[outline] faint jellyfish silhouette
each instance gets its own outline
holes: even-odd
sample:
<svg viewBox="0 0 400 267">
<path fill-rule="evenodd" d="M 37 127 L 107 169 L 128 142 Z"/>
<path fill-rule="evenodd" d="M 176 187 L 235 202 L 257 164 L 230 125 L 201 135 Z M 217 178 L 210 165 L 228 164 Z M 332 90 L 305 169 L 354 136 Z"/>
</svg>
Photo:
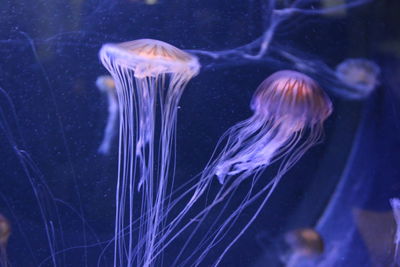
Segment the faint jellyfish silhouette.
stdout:
<svg viewBox="0 0 400 267">
<path fill-rule="evenodd" d="M 372 61 L 366 59 L 360 58 L 356 58 L 352 59 L 346 59 L 336 67 L 336 74 L 337 78 L 347 85 L 356 89 L 358 94 L 362 97 L 368 96 L 379 84 L 378 78 L 380 74 L 380 70 L 379 66 Z"/>
<path fill-rule="evenodd" d="M 296 266 L 300 263 L 300 266 L 312 266 L 313 261 L 324 252 L 324 243 L 322 238 L 318 232 L 313 229 L 309 228 L 305 228 L 303 229 L 297 229 L 286 233 L 284 237 L 284 241 L 286 249 L 282 252 L 281 257 L 281 261 L 287 266 Z"/>
<path fill-rule="evenodd" d="M 263 250 L 263 255 L 256 262 L 253 266 L 256 267 L 266 266 L 266 262 L 270 266 L 314 266 L 315 260 L 317 260 L 318 256 L 322 255 L 325 249 L 323 239 L 318 232 L 311 228 L 299 228 L 288 232 L 275 238 L 265 232 L 263 232 L 257 236 L 258 242 L 261 246 Z"/>
<path fill-rule="evenodd" d="M 189 195 L 189 199 L 182 209 L 168 225 L 164 235 L 159 241 L 164 247 L 168 245 L 184 231 L 190 229 L 190 237 L 186 239 L 184 246 L 180 247 L 180 252 L 172 266 L 176 266 L 181 257 L 185 259 L 182 265 L 193 263 L 198 266 L 211 250 L 216 256 L 216 246 L 224 241 L 228 244 L 223 247 L 220 255 L 212 266 L 218 265 L 231 246 L 238 240 L 257 217 L 268 200 L 282 177 L 301 157 L 309 148 L 321 140 L 323 129 L 323 123 L 332 112 L 332 105 L 330 99 L 313 79 L 296 71 L 285 70 L 276 72 L 263 81 L 254 94 L 251 103 L 251 107 L 254 112 L 252 117 L 233 126 L 222 136 L 212 157 L 197 181 L 187 189 L 183 195 Z M 270 179 L 261 177 L 261 173 L 274 162 L 279 162 L 278 172 Z M 208 217 L 212 222 L 208 223 L 206 234 L 199 231 L 200 226 Z M 238 216 L 247 208 L 252 205 L 256 205 L 242 217 Z M 216 176 L 221 186 L 216 188 L 213 182 Z M 240 219 L 242 226 L 233 227 Z M 190 241 L 195 240 L 195 246 L 190 247 Z M 195 238 L 200 233 L 199 239 Z"/>
<path fill-rule="evenodd" d="M 394 237 L 395 250 L 394 253 L 394 264 L 400 264 L 399 246 L 400 242 L 400 199 L 396 198 L 393 198 L 389 200 L 393 211 L 393 215 L 397 226 Z"/>
<path fill-rule="evenodd" d="M 329 17 L 345 17 L 347 14 L 348 6 L 347 8 L 346 1 L 344 0 L 321 0 L 322 10 L 326 10 L 325 12 L 321 12 L 322 14 L 323 15 Z M 340 8 L 335 8 L 338 7 Z"/>
<path fill-rule="evenodd" d="M 7 246 L 8 240 L 11 234 L 11 227 L 9 222 L 4 216 L 0 214 L 0 266 L 5 267 L 9 266 L 8 265 L 7 250 Z"/>
<path fill-rule="evenodd" d="M 108 117 L 103 139 L 99 147 L 98 152 L 105 155 L 109 154 L 112 143 L 116 134 L 118 115 L 118 103 L 115 86 L 115 83 L 112 77 L 107 75 L 99 76 L 96 81 L 96 85 L 100 91 L 107 95 L 108 103 Z"/>
<path fill-rule="evenodd" d="M 309 228 L 305 228 L 301 229 L 297 229 L 289 232 L 285 234 L 284 240 L 289 247 L 292 252 L 306 257 L 311 257 L 322 254 L 324 250 L 324 243 L 322 238 L 318 232 L 313 229 Z"/>
<path fill-rule="evenodd" d="M 148 39 L 143 39 L 117 44 L 104 44 L 99 54 L 102 63 L 112 75 L 115 82 L 118 99 L 120 119 L 119 134 L 119 165 L 116 198 L 116 208 L 114 262 L 115 266 L 130 266 L 134 265 L 147 266 L 154 264 L 155 245 L 156 241 L 162 234 L 162 227 L 165 217 L 164 213 L 166 202 L 165 196 L 173 183 L 175 165 L 170 163 L 174 158 L 177 112 L 178 102 L 189 80 L 198 74 L 200 67 L 197 58 L 165 42 Z M 138 229 L 133 227 L 136 209 L 140 209 L 138 216 L 140 220 Z M 134 194 L 135 190 L 139 190 L 142 194 Z M 124 214 L 129 210 L 129 215 Z"/>
</svg>

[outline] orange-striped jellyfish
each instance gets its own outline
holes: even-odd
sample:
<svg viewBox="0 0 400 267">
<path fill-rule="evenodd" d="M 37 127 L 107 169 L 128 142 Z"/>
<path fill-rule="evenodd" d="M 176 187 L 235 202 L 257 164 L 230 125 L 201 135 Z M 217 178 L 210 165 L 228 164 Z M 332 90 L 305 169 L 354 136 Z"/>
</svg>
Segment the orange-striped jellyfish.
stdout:
<svg viewBox="0 0 400 267">
<path fill-rule="evenodd" d="M 332 108 L 330 100 L 315 81 L 309 77 L 298 72 L 285 70 L 277 72 L 262 82 L 256 91 L 251 102 L 251 108 L 254 114 L 251 118 L 235 126 L 229 130 L 229 142 L 215 164 L 215 173 L 222 184 L 227 177 L 246 172 L 254 172 L 269 165 L 278 158 L 288 156 L 303 138 L 305 133 L 310 134 L 307 138 L 310 142 L 303 147 L 307 148 L 318 140 L 322 132 L 322 122 L 330 115 Z M 302 153 L 305 151 L 297 151 Z"/>
<path fill-rule="evenodd" d="M 163 237 L 158 242 L 166 247 L 186 230 L 189 235 L 172 265 L 177 266 L 188 264 L 198 267 L 206 257 L 214 258 L 212 266 L 217 266 L 230 248 L 243 234 L 257 217 L 275 189 L 282 177 L 310 148 L 321 140 L 323 131 L 323 124 L 332 111 L 332 104 L 329 98 L 317 83 L 311 78 L 299 72 L 288 70 L 276 72 L 263 81 L 256 90 L 251 101 L 251 108 L 254 113 L 250 118 L 231 127 L 221 138 L 215 151 L 214 155 L 196 182 L 183 191 L 188 200 L 182 209 L 168 225 Z M 266 176 L 261 175 L 267 168 L 273 164 L 277 166 L 277 173 L 267 172 Z M 219 183 L 214 183 L 217 177 Z M 207 225 L 205 230 L 201 225 Z"/>
<path fill-rule="evenodd" d="M 149 39 L 142 39 L 118 44 L 105 44 L 101 49 L 99 55 L 101 61 L 111 74 L 115 82 L 119 108 L 119 164 L 116 197 L 115 243 L 114 250 L 114 266 L 153 266 L 155 261 L 154 257 L 157 239 L 161 236 L 165 217 L 166 196 L 173 184 L 174 170 L 175 165 L 170 163 L 174 160 L 175 138 L 178 102 L 188 82 L 198 74 L 200 67 L 197 58 L 171 45 L 161 41 Z M 135 229 L 134 220 L 139 218 L 139 226 Z"/>
</svg>

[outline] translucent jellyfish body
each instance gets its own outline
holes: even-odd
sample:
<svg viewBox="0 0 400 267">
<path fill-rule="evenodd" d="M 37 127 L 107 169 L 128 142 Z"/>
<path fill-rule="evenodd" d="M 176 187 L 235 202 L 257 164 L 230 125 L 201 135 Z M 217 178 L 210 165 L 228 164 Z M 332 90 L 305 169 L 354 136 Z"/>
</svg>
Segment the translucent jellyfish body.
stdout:
<svg viewBox="0 0 400 267">
<path fill-rule="evenodd" d="M 251 107 L 254 112 L 252 117 L 233 126 L 221 137 L 214 154 L 196 182 L 183 191 L 180 197 L 189 195 L 187 202 L 182 201 L 183 208 L 169 223 L 164 235 L 158 242 L 165 247 L 185 231 L 189 233 L 172 266 L 177 266 L 182 259 L 180 266 L 192 265 L 201 266 L 206 258 L 212 262 L 207 262 L 207 266 L 217 266 L 231 247 L 243 234 L 258 216 L 270 197 L 282 177 L 301 157 L 309 148 L 321 140 L 323 128 L 323 123 L 332 111 L 331 101 L 314 80 L 307 76 L 298 72 L 286 70 L 274 73 L 261 83 L 255 93 L 251 102 Z M 270 177 L 261 175 L 265 169 L 274 162 L 278 163 L 278 171 Z M 217 176 L 219 183 L 215 182 Z"/>
<path fill-rule="evenodd" d="M 336 69 L 336 76 L 343 82 L 347 85 L 356 89 L 360 96 L 367 96 L 378 86 L 379 82 L 378 77 L 379 79 L 380 70 L 379 66 L 372 61 L 366 59 L 358 58 L 353 59 L 347 59 L 338 65 Z"/>
<path fill-rule="evenodd" d="M 152 266 L 156 264 L 156 239 L 162 236 L 162 230 L 165 218 L 166 195 L 173 183 L 174 165 L 170 163 L 173 156 L 178 103 L 184 89 L 191 78 L 198 74 L 200 67 L 197 58 L 165 42 L 148 39 L 143 39 L 117 44 L 106 44 L 101 48 L 99 56 L 104 66 L 109 70 L 115 82 L 118 100 L 120 118 L 119 133 L 119 161 L 118 180 L 116 198 L 116 208 L 114 266 Z M 139 217 L 139 227 L 134 228 L 133 221 Z"/>
<path fill-rule="evenodd" d="M 251 102 L 251 109 L 255 112 L 252 117 L 230 129 L 228 133 L 229 141 L 222 155 L 217 161 L 215 173 L 218 177 L 220 182 L 224 182 L 226 176 L 230 176 L 245 172 L 253 172 L 268 165 L 274 160 L 287 155 L 302 139 L 304 133 L 309 129 L 308 143 L 303 144 L 306 149 L 321 137 L 322 123 L 331 113 L 332 107 L 330 100 L 314 80 L 305 75 L 298 72 L 285 70 L 275 73 L 262 82 L 256 91 Z"/>
<path fill-rule="evenodd" d="M 241 230 L 233 237 L 216 262 L 217 265 L 229 249 L 234 244 L 257 217 L 268 200 L 282 177 L 302 156 L 309 148 L 321 140 L 323 129 L 323 123 L 332 112 L 332 105 L 330 99 L 313 79 L 301 73 L 289 70 L 276 72 L 263 81 L 254 93 L 251 103 L 251 108 L 254 112 L 253 116 L 229 129 L 223 138 L 227 140 L 225 145 L 219 154 L 203 173 L 202 182 L 197 191 L 204 192 L 207 183 L 213 175 L 217 176 L 219 181 L 222 185 L 211 206 L 215 205 L 215 203 L 227 201 L 238 189 L 241 184 L 248 185 L 248 193 L 243 196 L 240 204 L 232 208 L 230 216 L 222 221 L 210 245 L 214 245 L 221 236 L 228 236 L 226 233 L 236 220 L 240 219 L 239 215 L 247 208 L 257 203 L 252 216 L 242 224 Z M 278 172 L 270 179 L 261 177 L 261 173 L 274 162 L 279 162 Z"/>
</svg>

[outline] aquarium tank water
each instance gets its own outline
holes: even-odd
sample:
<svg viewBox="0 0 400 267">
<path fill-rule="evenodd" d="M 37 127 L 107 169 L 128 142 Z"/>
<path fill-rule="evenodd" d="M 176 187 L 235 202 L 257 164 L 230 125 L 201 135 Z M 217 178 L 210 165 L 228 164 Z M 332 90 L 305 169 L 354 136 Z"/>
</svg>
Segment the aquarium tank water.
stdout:
<svg viewBox="0 0 400 267">
<path fill-rule="evenodd" d="M 0 266 L 152 267 L 214 266 L 229 267 L 331 267 L 400 266 L 400 2 L 394 0 L 22 0 L 3 0 L 0 8 Z"/>
</svg>

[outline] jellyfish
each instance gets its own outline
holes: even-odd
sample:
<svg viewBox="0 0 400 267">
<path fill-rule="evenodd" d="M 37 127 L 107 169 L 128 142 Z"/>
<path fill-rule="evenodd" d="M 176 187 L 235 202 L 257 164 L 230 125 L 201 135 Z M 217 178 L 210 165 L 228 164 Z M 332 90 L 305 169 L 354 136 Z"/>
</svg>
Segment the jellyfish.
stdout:
<svg viewBox="0 0 400 267">
<path fill-rule="evenodd" d="M 103 139 L 99 148 L 98 152 L 105 155 L 109 154 L 110 149 L 114 138 L 116 133 L 118 114 L 118 103 L 116 94 L 115 89 L 115 85 L 114 81 L 111 76 L 103 75 L 105 76 L 99 76 L 96 81 L 96 85 L 100 91 L 107 95 L 108 103 L 108 117 Z"/>
<path fill-rule="evenodd" d="M 254 173 L 259 169 L 269 165 L 278 158 L 283 157 L 292 151 L 295 146 L 301 141 L 306 129 L 310 129 L 310 142 L 303 145 L 307 148 L 318 140 L 322 132 L 322 123 L 331 113 L 331 102 L 315 81 L 303 74 L 293 71 L 278 71 L 263 81 L 256 91 L 251 102 L 251 108 L 254 113 L 252 117 L 229 130 L 228 142 L 223 154 L 218 158 L 213 169 L 220 183 L 224 183 L 226 178 L 243 172 Z M 301 150 L 297 153 L 304 154 Z"/>
<path fill-rule="evenodd" d="M 178 102 L 188 82 L 198 74 L 200 67 L 197 58 L 171 45 L 161 41 L 149 39 L 142 39 L 118 44 L 104 44 L 99 53 L 100 60 L 111 74 L 115 82 L 119 108 L 119 156 L 118 179 L 116 193 L 116 208 L 114 254 L 114 266 L 154 266 L 153 256 L 155 252 L 157 238 L 162 234 L 165 217 L 166 196 L 173 182 L 175 164 L 170 163 L 174 160 L 175 138 Z M 139 227 L 134 227 L 134 221 L 139 217 Z"/>
<path fill-rule="evenodd" d="M 315 262 L 318 257 L 322 255 L 325 249 L 324 241 L 321 235 L 313 228 L 298 228 L 287 232 L 279 237 L 275 238 L 265 232 L 263 232 L 257 236 L 259 242 L 264 252 L 261 258 L 256 261 L 255 267 L 265 266 L 267 261 L 269 266 L 315 266 Z"/>
<path fill-rule="evenodd" d="M 11 234 L 11 227 L 9 221 L 4 216 L 0 214 L 0 266 L 6 267 L 8 266 L 7 251 L 6 251 L 8 240 Z"/>
<path fill-rule="evenodd" d="M 316 261 L 318 257 L 324 252 L 324 243 L 323 239 L 320 234 L 311 228 L 304 228 L 302 229 L 297 229 L 286 233 L 284 238 L 287 249 L 281 256 L 281 261 L 287 266 L 312 266 L 316 265 Z"/>
<path fill-rule="evenodd" d="M 372 61 L 366 59 L 360 58 L 355 58 L 353 59 L 346 59 L 336 67 L 336 74 L 337 78 L 347 85 L 356 89 L 357 89 L 358 94 L 364 97 L 370 95 L 373 90 L 380 84 L 378 78 L 380 74 L 380 70 L 379 66 Z"/>
<path fill-rule="evenodd" d="M 311 228 L 304 228 L 302 229 L 298 229 L 291 231 L 286 234 L 284 239 L 292 251 L 293 252 L 302 256 L 311 257 L 322 254 L 324 250 L 324 243 L 322 238 L 318 232 Z"/>
<path fill-rule="evenodd" d="M 332 105 L 330 99 L 313 79 L 301 73 L 290 70 L 283 70 L 273 74 L 263 81 L 254 93 L 250 106 L 254 113 L 249 119 L 238 123 L 232 127 L 222 136 L 212 157 L 196 181 L 188 186 L 178 198 L 173 200 L 170 209 L 180 201 L 184 203 L 182 208 L 168 224 L 158 242 L 162 250 L 186 231 L 190 232 L 172 266 L 185 266 L 190 263 L 197 267 L 207 256 L 212 251 L 214 255 L 220 253 L 217 258 L 210 266 L 217 266 L 227 252 L 243 234 L 258 216 L 282 177 L 302 156 L 311 147 L 322 139 L 323 129 L 323 123 L 332 112 Z M 274 163 L 278 163 L 277 170 L 269 179 L 260 175 Z M 207 225 L 207 230 L 201 232 L 202 225 Z M 223 244 L 218 253 L 218 244 Z M 246 209 L 246 216 L 241 216 Z"/>
</svg>

